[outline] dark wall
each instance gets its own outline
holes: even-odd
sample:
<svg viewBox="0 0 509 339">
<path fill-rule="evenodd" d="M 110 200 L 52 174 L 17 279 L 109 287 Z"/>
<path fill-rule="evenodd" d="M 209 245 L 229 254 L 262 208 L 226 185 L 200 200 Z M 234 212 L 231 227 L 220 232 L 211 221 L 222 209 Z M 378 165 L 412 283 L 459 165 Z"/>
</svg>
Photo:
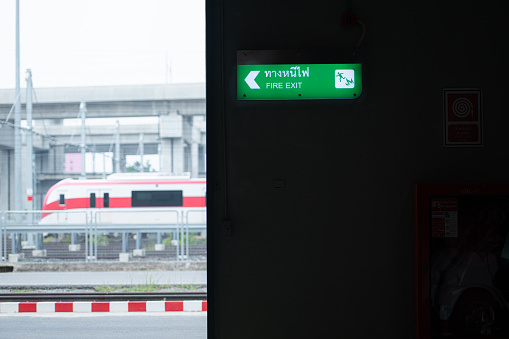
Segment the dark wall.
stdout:
<svg viewBox="0 0 509 339">
<path fill-rule="evenodd" d="M 427 182 L 493 182 L 509 180 L 509 132 L 506 38 L 508 31 L 506 2 L 467 1 L 463 0 L 426 2 L 363 0 L 351 1 L 352 9 L 368 28 L 361 48 L 363 63 L 363 93 L 359 99 L 344 101 L 262 101 L 240 102 L 236 100 L 236 51 L 246 49 L 353 49 L 361 34 L 361 27 L 342 27 L 341 18 L 347 7 L 347 1 L 321 1 L 209 0 L 207 4 L 207 75 L 209 250 L 209 336 L 215 338 L 409 338 L 414 337 L 412 184 Z M 443 88 L 482 88 L 484 103 L 484 147 L 444 148 L 443 143 Z M 232 238 L 223 237 L 220 230 L 224 219 L 232 222 Z M 286 180 L 286 188 L 274 188 L 274 180 Z"/>
</svg>

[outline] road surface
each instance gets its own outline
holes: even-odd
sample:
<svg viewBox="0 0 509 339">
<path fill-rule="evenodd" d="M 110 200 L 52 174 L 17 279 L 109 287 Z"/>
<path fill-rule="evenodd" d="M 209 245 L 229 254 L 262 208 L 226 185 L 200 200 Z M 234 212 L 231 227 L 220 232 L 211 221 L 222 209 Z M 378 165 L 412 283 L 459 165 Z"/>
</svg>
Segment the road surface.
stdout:
<svg viewBox="0 0 509 339">
<path fill-rule="evenodd" d="M 207 339 L 207 312 L 199 312 L 186 314 L 174 313 L 134 314 L 130 313 L 106 314 L 52 314 L 36 315 L 22 314 L 8 315 L 0 314 L 1 338 L 16 339 L 23 339 L 33 337 L 40 339 L 66 339 L 71 338 L 75 339 L 104 338 L 112 339 L 139 338 L 160 339 L 164 338 Z"/>
</svg>

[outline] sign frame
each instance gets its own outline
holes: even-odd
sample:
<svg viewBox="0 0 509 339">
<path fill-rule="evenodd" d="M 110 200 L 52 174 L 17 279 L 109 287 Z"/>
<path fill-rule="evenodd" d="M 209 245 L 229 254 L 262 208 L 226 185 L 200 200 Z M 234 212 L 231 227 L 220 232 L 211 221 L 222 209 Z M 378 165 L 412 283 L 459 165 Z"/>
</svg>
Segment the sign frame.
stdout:
<svg viewBox="0 0 509 339">
<path fill-rule="evenodd" d="M 414 303 L 415 307 L 414 316 L 414 338 L 419 339 L 432 339 L 432 325 L 438 325 L 432 318 L 432 311 L 437 311 L 437 307 L 433 308 L 432 303 L 432 281 L 431 277 L 433 266 L 436 261 L 432 260 L 431 241 L 433 241 L 432 232 L 433 223 L 432 219 L 434 215 L 432 207 L 433 201 L 458 199 L 458 212 L 461 208 L 463 199 L 503 199 L 509 196 L 509 182 L 498 182 L 494 183 L 447 183 L 441 184 L 419 183 L 414 185 L 414 266 Z M 453 205 L 449 210 L 455 211 Z M 458 223 L 458 229 L 463 227 Z"/>
<path fill-rule="evenodd" d="M 478 88 L 450 88 L 443 90 L 443 118 L 444 124 L 443 128 L 444 142 L 444 147 L 483 147 L 483 102 L 482 89 Z"/>
<path fill-rule="evenodd" d="M 237 54 L 237 101 L 309 100 L 349 100 L 359 98 L 362 92 L 362 64 L 360 55 L 353 55 L 344 51 L 330 50 L 238 50 Z"/>
</svg>

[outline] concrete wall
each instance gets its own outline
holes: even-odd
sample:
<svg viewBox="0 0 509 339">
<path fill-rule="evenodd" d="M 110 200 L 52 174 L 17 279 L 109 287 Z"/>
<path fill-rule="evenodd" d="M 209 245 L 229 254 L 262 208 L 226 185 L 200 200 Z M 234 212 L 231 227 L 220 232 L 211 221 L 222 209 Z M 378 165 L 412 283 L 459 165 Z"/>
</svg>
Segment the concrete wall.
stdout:
<svg viewBox="0 0 509 339">
<path fill-rule="evenodd" d="M 496 0 L 488 5 L 481 1 L 414 2 L 369 0 L 351 1 L 352 9 L 368 28 L 361 48 L 363 57 L 363 94 L 355 101 L 312 101 L 240 102 L 236 100 L 236 51 L 244 49 L 353 49 L 361 33 L 360 27 L 341 27 L 341 18 L 347 7 L 347 1 L 260 1 L 210 0 L 207 6 L 207 99 L 209 243 L 209 334 L 214 338 L 414 338 L 412 185 L 424 182 L 506 182 L 509 178 L 507 92 L 507 66 L 503 42 L 508 32 L 506 21 L 507 3 Z M 482 88 L 484 99 L 484 146 L 475 148 L 443 148 L 443 88 Z M 232 238 L 222 236 L 221 226 L 224 219 L 231 221 Z M 286 188 L 275 188 L 276 180 L 285 180 Z"/>
</svg>

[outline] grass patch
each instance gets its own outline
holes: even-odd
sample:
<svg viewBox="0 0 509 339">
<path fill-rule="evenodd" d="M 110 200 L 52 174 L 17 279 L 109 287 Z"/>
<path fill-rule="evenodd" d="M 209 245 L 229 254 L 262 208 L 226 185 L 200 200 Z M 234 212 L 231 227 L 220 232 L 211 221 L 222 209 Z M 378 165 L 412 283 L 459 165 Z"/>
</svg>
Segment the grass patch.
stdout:
<svg viewBox="0 0 509 339">
<path fill-rule="evenodd" d="M 25 288 L 27 289 L 23 289 L 11 290 L 11 293 L 33 293 L 38 291 L 31 289 L 33 288 Z"/>
<path fill-rule="evenodd" d="M 109 286 L 111 285 L 95 286 L 94 289 L 98 292 L 107 292 L 105 293 L 112 292 L 154 292 L 169 288 L 169 285 L 159 285 L 156 280 L 155 280 L 150 276 L 145 279 L 145 282 L 142 284 L 134 284 L 132 283 L 128 286 Z"/>
<path fill-rule="evenodd" d="M 161 285 L 149 278 L 145 283 L 141 284 L 132 284 L 132 283 L 128 286 L 118 286 L 109 285 L 95 286 L 94 289 L 95 291 L 105 293 L 118 292 L 122 293 L 135 292 L 160 292 L 164 291 L 183 292 L 188 292 L 197 291 L 203 287 L 199 285 L 187 284 L 173 285 L 167 284 Z"/>
<path fill-rule="evenodd" d="M 201 237 L 198 233 L 189 233 L 189 245 L 206 245 L 207 241 L 206 238 Z M 171 246 L 171 242 L 173 239 L 173 234 L 169 234 L 165 239 L 163 239 L 162 243 L 168 246 Z M 184 244 L 187 244 L 187 235 L 188 234 L 184 235 Z M 182 242 L 182 239 L 179 240 L 179 246 Z"/>
<path fill-rule="evenodd" d="M 94 286 L 94 290 L 97 292 L 106 293 L 115 292 L 121 288 L 121 287 L 122 286 L 101 285 L 103 286 Z"/>
</svg>

